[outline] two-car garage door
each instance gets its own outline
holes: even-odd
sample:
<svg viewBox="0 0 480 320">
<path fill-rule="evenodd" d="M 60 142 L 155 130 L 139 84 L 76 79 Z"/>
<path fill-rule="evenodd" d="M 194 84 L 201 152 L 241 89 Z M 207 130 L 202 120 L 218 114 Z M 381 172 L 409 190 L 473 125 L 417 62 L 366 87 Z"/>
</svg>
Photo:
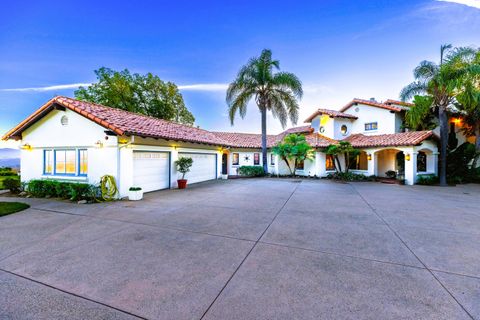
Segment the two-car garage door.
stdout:
<svg viewBox="0 0 480 320">
<path fill-rule="evenodd" d="M 142 188 L 144 192 L 165 189 L 170 187 L 170 152 L 137 151 L 133 151 L 133 182 L 134 186 Z M 204 153 L 179 153 L 178 157 L 191 157 L 193 160 L 193 164 L 190 170 L 186 175 L 189 184 L 199 182 L 216 179 L 217 177 L 217 155 Z M 178 178 L 182 178 L 179 174 Z"/>
<path fill-rule="evenodd" d="M 199 182 L 216 179 L 217 177 L 217 154 L 197 153 L 181 153 L 181 152 L 177 155 L 180 157 L 189 157 L 193 159 L 193 164 L 190 170 L 185 177 L 188 181 L 189 184 Z M 178 177 L 181 178 L 181 176 Z"/>
</svg>

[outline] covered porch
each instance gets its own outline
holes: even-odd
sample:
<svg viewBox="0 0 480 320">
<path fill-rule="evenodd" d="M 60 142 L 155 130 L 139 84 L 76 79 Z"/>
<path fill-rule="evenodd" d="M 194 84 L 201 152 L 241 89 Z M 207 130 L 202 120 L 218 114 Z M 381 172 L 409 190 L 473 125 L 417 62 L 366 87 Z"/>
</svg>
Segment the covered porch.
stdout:
<svg viewBox="0 0 480 320">
<path fill-rule="evenodd" d="M 430 174 L 437 175 L 438 171 L 438 155 L 437 146 L 433 143 L 429 142 L 425 142 L 420 145 L 416 146 L 388 147 L 376 148 L 361 150 L 367 154 L 368 164 L 368 169 L 367 174 L 379 177 L 395 177 L 399 179 L 405 179 L 405 184 L 411 185 L 415 184 L 419 175 L 423 175 Z"/>
</svg>

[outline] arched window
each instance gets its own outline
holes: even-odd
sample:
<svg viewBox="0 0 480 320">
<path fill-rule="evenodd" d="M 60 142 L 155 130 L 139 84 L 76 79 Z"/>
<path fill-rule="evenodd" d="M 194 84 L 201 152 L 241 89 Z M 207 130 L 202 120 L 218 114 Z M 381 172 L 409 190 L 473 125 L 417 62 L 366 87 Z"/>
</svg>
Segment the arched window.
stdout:
<svg viewBox="0 0 480 320">
<path fill-rule="evenodd" d="M 421 151 L 419 151 L 417 155 L 417 172 L 426 172 L 427 170 L 427 156 L 425 152 Z"/>
<path fill-rule="evenodd" d="M 347 135 L 348 131 L 348 127 L 346 125 L 342 125 L 341 127 L 341 131 L 340 129 L 342 135 L 345 135 L 343 136 Z"/>
<path fill-rule="evenodd" d="M 327 171 L 331 170 L 335 170 L 334 160 L 333 155 L 327 154 L 326 157 L 326 169 Z"/>
</svg>

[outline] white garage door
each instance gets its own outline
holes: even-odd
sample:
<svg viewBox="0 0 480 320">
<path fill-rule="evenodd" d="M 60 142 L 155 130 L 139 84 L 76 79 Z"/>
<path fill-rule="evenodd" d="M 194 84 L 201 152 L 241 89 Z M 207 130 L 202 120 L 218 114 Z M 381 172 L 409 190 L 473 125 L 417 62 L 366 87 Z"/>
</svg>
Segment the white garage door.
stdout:
<svg viewBox="0 0 480 320">
<path fill-rule="evenodd" d="M 216 179 L 217 165 L 216 160 L 217 154 L 186 153 L 179 153 L 178 156 L 181 157 L 189 157 L 193 159 L 193 164 L 190 170 L 185 177 L 188 181 L 188 183 L 194 183 L 199 182 Z M 181 178 L 181 174 L 179 174 L 178 178 Z"/>
<path fill-rule="evenodd" d="M 133 175 L 134 173 L 133 182 L 134 186 L 141 187 L 145 193 L 146 192 L 169 188 L 169 167 L 170 169 L 169 160 L 169 153 L 165 152 L 157 152 L 135 151 L 133 153 Z"/>
</svg>

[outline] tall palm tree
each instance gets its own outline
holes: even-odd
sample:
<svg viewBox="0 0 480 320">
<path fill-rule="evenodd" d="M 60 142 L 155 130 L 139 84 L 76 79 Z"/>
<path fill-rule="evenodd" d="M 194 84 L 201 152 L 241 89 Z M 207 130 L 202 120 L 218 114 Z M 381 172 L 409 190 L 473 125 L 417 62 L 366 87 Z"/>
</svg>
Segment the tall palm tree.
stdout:
<svg viewBox="0 0 480 320">
<path fill-rule="evenodd" d="M 458 92 L 458 83 L 465 70 L 464 66 L 459 62 L 472 52 L 469 48 L 459 48 L 452 50 L 452 45 L 442 45 L 440 49 L 440 64 L 428 61 L 422 61 L 414 70 L 414 75 L 415 81 L 403 88 L 400 95 L 402 101 L 410 100 L 418 95 L 428 95 L 431 99 L 431 107 L 438 116 L 440 127 L 440 166 L 439 171 L 440 181 L 440 185 L 447 186 L 446 175 L 446 169 L 448 138 L 448 108 L 453 102 L 455 97 Z"/>
<path fill-rule="evenodd" d="M 279 69 L 279 60 L 272 60 L 272 50 L 264 49 L 259 57 L 251 58 L 248 63 L 241 68 L 235 80 L 229 85 L 226 96 L 231 124 L 233 125 L 235 116 L 237 111 L 243 119 L 247 111 L 247 105 L 253 97 L 261 113 L 262 139 L 262 160 L 264 172 L 267 172 L 267 130 L 266 125 L 267 115 L 267 111 L 271 111 L 274 117 L 278 119 L 284 129 L 289 118 L 293 125 L 298 122 L 298 111 L 299 107 L 297 99 L 301 99 L 303 95 L 302 84 L 296 75 L 286 72 L 274 71 Z"/>
</svg>

